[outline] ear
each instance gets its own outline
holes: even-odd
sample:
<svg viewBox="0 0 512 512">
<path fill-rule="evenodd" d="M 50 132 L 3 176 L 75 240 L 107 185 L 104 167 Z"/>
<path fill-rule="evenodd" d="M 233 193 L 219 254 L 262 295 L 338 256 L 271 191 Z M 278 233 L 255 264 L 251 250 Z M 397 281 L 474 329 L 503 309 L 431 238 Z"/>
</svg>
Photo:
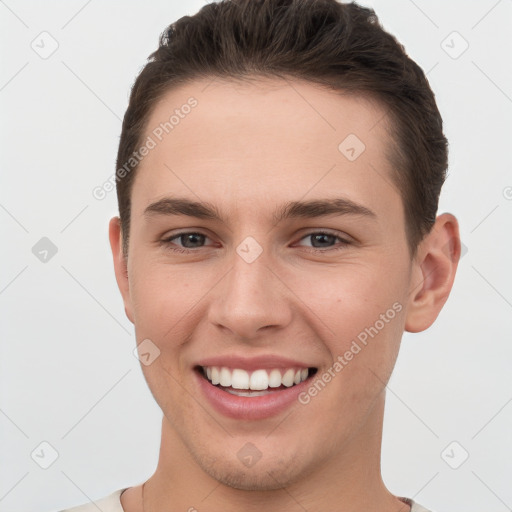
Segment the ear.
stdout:
<svg viewBox="0 0 512 512">
<path fill-rule="evenodd" d="M 123 245 L 121 225 L 119 217 L 114 217 L 110 220 L 109 227 L 109 237 L 113 258 L 116 280 L 123 299 L 126 315 L 131 322 L 134 324 L 132 307 L 129 286 L 129 282 L 127 266 L 127 259 L 123 253 Z"/>
<path fill-rule="evenodd" d="M 430 233 L 420 242 L 413 266 L 412 276 L 406 317 L 405 330 L 409 332 L 420 332 L 431 326 L 437 317 L 449 296 L 454 280 L 461 252 L 461 246 L 457 219 L 448 212 L 437 217 L 436 221 Z"/>
</svg>

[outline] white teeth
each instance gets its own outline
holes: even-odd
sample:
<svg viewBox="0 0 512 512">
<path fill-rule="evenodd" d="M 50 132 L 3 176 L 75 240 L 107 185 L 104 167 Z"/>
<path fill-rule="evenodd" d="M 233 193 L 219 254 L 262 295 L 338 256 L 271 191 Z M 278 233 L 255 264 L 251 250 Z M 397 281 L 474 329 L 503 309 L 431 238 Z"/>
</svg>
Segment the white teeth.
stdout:
<svg viewBox="0 0 512 512">
<path fill-rule="evenodd" d="M 282 384 L 287 387 L 291 387 L 293 385 L 294 381 L 294 377 L 295 373 L 293 369 L 288 369 L 282 377 Z"/>
<path fill-rule="evenodd" d="M 271 392 L 271 391 L 266 390 L 258 391 L 245 391 L 230 389 L 226 389 L 227 392 L 234 395 L 238 396 L 249 397 L 261 396 L 272 393 Z"/>
<path fill-rule="evenodd" d="M 269 387 L 274 388 L 280 387 L 281 385 L 281 374 L 279 370 L 275 369 L 274 369 L 270 372 L 269 377 Z"/>
<path fill-rule="evenodd" d="M 220 385 L 226 387 L 230 387 L 232 382 L 231 375 L 231 373 L 228 368 L 222 367 L 220 371 Z"/>
<path fill-rule="evenodd" d="M 249 389 L 249 374 L 245 370 L 237 369 L 233 369 L 231 376 L 231 386 L 236 389 Z"/>
<path fill-rule="evenodd" d="M 241 369 L 230 369 L 226 367 L 202 367 L 203 373 L 213 385 L 219 385 L 223 387 L 231 387 L 234 394 L 241 396 L 259 396 L 267 393 L 258 393 L 273 388 L 278 388 L 282 386 L 289 387 L 296 385 L 306 380 L 309 376 L 309 372 L 307 368 L 298 369 L 296 368 L 290 368 L 285 370 L 275 369 L 270 370 L 260 369 L 256 370 L 251 373 Z M 237 391 L 234 390 L 251 390 L 251 392 Z"/>
<path fill-rule="evenodd" d="M 266 390 L 269 386 L 269 378 L 268 374 L 266 370 L 260 369 L 262 370 L 257 370 L 252 373 L 250 379 L 250 390 Z"/>
<path fill-rule="evenodd" d="M 211 371 L 211 380 L 212 384 L 217 385 L 220 383 L 220 373 L 218 368 L 216 367 L 208 367 L 207 370 L 207 372 L 209 368 Z"/>
</svg>

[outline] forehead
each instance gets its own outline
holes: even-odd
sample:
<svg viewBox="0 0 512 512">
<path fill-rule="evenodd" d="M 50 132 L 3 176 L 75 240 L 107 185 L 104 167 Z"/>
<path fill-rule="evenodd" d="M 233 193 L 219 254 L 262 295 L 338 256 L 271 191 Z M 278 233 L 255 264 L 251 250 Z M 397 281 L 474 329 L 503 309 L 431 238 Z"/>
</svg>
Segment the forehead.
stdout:
<svg viewBox="0 0 512 512">
<path fill-rule="evenodd" d="M 139 165 L 133 191 L 133 206 L 141 208 L 150 201 L 169 193 L 224 202 L 226 207 L 241 204 L 251 205 L 259 201 L 279 203 L 281 199 L 295 200 L 308 194 L 311 198 L 344 195 L 356 201 L 377 204 L 392 200 L 401 208 L 401 199 L 392 182 L 388 156 L 392 144 L 387 129 L 386 111 L 377 103 L 366 97 L 339 93 L 309 82 L 287 79 L 259 79 L 255 81 L 209 80 L 194 81 L 170 90 L 155 106 L 147 123 L 144 140 L 152 139 L 155 145 Z"/>
<path fill-rule="evenodd" d="M 211 135 L 201 141 L 204 145 L 217 142 L 219 129 L 223 130 L 221 136 L 229 135 L 233 143 L 243 141 L 249 151 L 251 147 L 249 138 L 252 134 L 260 140 L 272 138 L 276 144 L 295 141 L 299 143 L 309 142 L 312 146 L 317 140 L 322 142 L 322 153 L 329 147 L 338 152 L 338 144 L 349 132 L 357 136 L 362 142 L 369 141 L 375 150 L 382 149 L 381 144 L 389 145 L 390 140 L 387 134 L 387 117 L 383 106 L 369 96 L 341 91 L 334 91 L 310 82 L 295 79 L 265 78 L 257 77 L 244 80 L 232 80 L 216 78 L 193 81 L 169 91 L 155 105 L 146 127 L 146 133 L 151 133 L 170 120 L 175 112 L 180 115 L 172 120 L 172 128 L 166 135 L 189 137 L 189 143 L 195 143 L 193 133 L 197 128 L 201 128 L 201 135 Z M 187 106 L 192 100 L 196 104 L 192 109 Z M 287 149 L 286 144 L 281 144 L 283 150 Z"/>
</svg>

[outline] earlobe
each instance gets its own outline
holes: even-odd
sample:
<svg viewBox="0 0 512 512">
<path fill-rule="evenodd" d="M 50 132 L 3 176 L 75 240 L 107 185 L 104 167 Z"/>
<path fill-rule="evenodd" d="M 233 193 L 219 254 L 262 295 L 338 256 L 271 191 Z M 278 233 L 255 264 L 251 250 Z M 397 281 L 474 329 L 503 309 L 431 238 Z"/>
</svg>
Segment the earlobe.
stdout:
<svg viewBox="0 0 512 512">
<path fill-rule="evenodd" d="M 109 237 L 112 253 L 116 280 L 124 302 L 125 312 L 129 320 L 134 324 L 133 315 L 129 285 L 128 271 L 127 266 L 127 259 L 123 253 L 123 243 L 121 226 L 119 217 L 114 217 L 110 220 L 109 227 Z"/>
<path fill-rule="evenodd" d="M 461 247 L 458 223 L 456 218 L 452 214 L 446 213 L 437 217 L 436 221 L 431 231 L 420 244 L 414 266 L 409 294 L 408 307 L 405 326 L 405 330 L 409 332 L 420 332 L 430 327 L 439 314 L 451 291 L 460 257 Z"/>
</svg>

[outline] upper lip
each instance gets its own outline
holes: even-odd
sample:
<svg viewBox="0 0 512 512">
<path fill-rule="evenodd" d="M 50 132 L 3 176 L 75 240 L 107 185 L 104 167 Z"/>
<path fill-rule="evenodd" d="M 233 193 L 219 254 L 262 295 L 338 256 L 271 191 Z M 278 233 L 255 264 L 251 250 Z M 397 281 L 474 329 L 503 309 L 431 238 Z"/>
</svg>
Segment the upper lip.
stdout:
<svg viewBox="0 0 512 512">
<path fill-rule="evenodd" d="M 196 363 L 196 366 L 207 367 L 225 367 L 235 369 L 243 369 L 249 371 L 254 371 L 258 369 L 291 368 L 310 368 L 315 367 L 311 364 L 305 363 L 289 358 L 273 355 L 263 355 L 252 357 L 245 357 L 231 354 L 229 355 L 212 357 L 203 359 Z"/>
</svg>

